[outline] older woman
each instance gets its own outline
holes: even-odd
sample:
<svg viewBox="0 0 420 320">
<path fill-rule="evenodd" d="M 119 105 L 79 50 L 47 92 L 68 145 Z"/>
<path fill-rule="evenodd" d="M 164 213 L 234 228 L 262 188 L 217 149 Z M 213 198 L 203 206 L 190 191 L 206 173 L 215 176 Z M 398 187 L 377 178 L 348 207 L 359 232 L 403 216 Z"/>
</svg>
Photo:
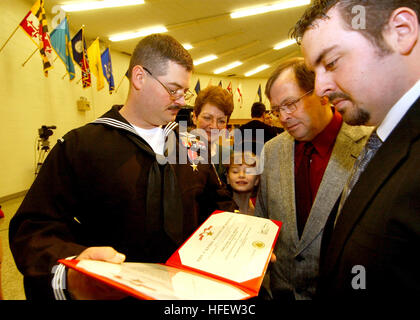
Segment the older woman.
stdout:
<svg viewBox="0 0 420 320">
<path fill-rule="evenodd" d="M 191 234 L 196 228 L 201 223 L 215 210 L 233 211 L 236 206 L 224 182 L 225 177 L 219 175 L 209 156 L 209 146 L 218 135 L 219 130 L 226 128 L 227 121 L 233 109 L 233 100 L 231 95 L 225 90 L 220 87 L 208 87 L 200 92 L 196 100 L 193 117 L 193 121 L 197 128 L 202 130 L 187 132 L 187 125 L 180 120 L 179 126 L 173 133 L 179 137 L 178 148 L 171 148 L 171 140 L 177 147 L 177 139 L 168 138 L 167 149 L 168 158 L 171 162 L 176 173 L 179 187 L 179 193 L 184 209 L 183 234 Z"/>
<path fill-rule="evenodd" d="M 222 163 L 230 160 L 230 147 L 229 140 L 226 139 L 228 134 L 227 125 L 234 108 L 233 97 L 227 90 L 219 86 L 209 86 L 200 92 L 195 101 L 193 116 L 193 121 L 196 126 L 196 135 L 201 130 L 201 136 L 207 140 L 207 144 L 210 152 L 212 166 L 214 166 L 220 179 L 225 180 L 225 173 L 226 169 Z"/>
</svg>

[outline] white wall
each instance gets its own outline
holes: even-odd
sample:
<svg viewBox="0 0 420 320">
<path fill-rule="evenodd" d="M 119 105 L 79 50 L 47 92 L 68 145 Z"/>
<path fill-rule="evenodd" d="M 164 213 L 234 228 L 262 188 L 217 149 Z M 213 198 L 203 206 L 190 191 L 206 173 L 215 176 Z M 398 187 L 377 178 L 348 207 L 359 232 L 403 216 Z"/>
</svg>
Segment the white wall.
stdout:
<svg viewBox="0 0 420 320">
<path fill-rule="evenodd" d="M 250 119 L 251 117 L 250 110 L 253 102 L 258 101 L 258 97 L 257 93 L 259 84 L 261 84 L 262 98 L 262 102 L 266 104 L 267 108 L 269 108 L 269 102 L 264 94 L 265 86 L 267 79 L 262 79 L 254 78 L 250 79 L 246 78 L 233 78 L 219 77 L 212 75 L 206 75 L 194 74 L 191 81 L 191 91 L 193 91 L 198 79 L 200 80 L 200 84 L 202 89 L 208 86 L 209 84 L 214 85 L 218 85 L 221 79 L 223 88 L 226 88 L 231 82 L 234 98 L 235 107 L 231 119 Z M 242 101 L 240 101 L 237 89 L 239 87 L 242 94 Z"/>
<path fill-rule="evenodd" d="M 124 78 L 117 93 L 110 95 L 106 87 L 98 92 L 96 88 L 96 81 L 93 76 L 92 88 L 83 89 L 81 83 L 76 83 L 80 78 L 80 69 L 76 66 L 76 78 L 71 82 L 66 78 L 62 79 L 66 69 L 60 60 L 56 60 L 47 78 L 43 75 L 41 57 L 37 51 L 23 68 L 22 63 L 32 54 L 36 47 L 26 34 L 19 28 L 0 54 L 0 198 L 28 189 L 34 178 L 36 159 L 35 147 L 38 136 L 38 129 L 43 125 L 56 125 L 57 127 L 50 139 L 52 148 L 57 139 L 73 128 L 81 126 L 95 119 L 109 109 L 112 104 L 124 104 L 128 88 L 128 81 Z M 257 98 L 258 85 L 261 84 L 264 91 L 266 79 L 245 79 L 214 77 L 209 75 L 193 75 L 190 86 L 193 92 L 197 79 L 200 79 L 201 88 L 205 88 L 211 80 L 211 84 L 217 85 L 221 79 L 225 89 L 230 81 L 234 91 L 240 84 L 243 97 L 242 104 L 238 102 L 238 93 L 234 94 L 235 108 L 232 119 L 245 119 L 250 118 L 250 107 Z M 25 0 L 1 0 L 0 21 L 0 46 L 4 43 L 30 9 L 30 5 Z M 129 56 L 111 50 L 114 77 L 116 87 L 120 83 L 128 66 Z M 81 96 L 85 97 L 91 102 L 91 111 L 82 112 L 77 110 L 76 102 Z M 71 29 L 71 37 L 77 30 Z M 268 104 L 263 96 L 263 102 Z M 88 40 L 87 45 L 92 41 Z"/>
</svg>

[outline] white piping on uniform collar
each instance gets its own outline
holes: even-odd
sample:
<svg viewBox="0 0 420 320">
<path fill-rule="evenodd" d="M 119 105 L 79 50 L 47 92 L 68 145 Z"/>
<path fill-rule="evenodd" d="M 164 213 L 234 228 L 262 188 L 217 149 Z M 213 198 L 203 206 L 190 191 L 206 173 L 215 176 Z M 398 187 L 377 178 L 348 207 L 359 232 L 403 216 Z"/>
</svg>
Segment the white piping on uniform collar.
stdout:
<svg viewBox="0 0 420 320">
<path fill-rule="evenodd" d="M 91 123 L 100 124 L 105 124 L 114 127 L 126 130 L 135 134 L 138 135 L 138 134 L 132 125 L 115 119 L 113 118 L 99 118 L 94 121 Z M 167 137 L 171 131 L 173 131 L 178 125 L 178 123 L 173 121 L 173 122 L 168 123 L 165 127 L 163 131 L 165 137 Z"/>
<path fill-rule="evenodd" d="M 174 121 L 170 122 L 165 126 L 163 133 L 164 132 L 165 137 L 167 137 L 171 131 L 173 131 L 178 125 L 178 123 Z"/>
<path fill-rule="evenodd" d="M 126 130 L 136 134 L 137 136 L 137 133 L 133 127 L 131 125 L 121 121 L 117 120 L 113 118 L 99 118 L 94 121 L 91 123 L 98 124 L 103 124 L 118 128 Z"/>
</svg>

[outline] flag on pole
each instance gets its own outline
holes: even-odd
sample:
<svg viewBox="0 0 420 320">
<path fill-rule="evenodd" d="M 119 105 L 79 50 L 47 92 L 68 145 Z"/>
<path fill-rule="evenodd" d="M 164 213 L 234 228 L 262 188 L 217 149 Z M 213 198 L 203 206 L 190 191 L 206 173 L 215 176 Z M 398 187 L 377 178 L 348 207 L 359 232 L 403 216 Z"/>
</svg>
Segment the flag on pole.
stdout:
<svg viewBox="0 0 420 320">
<path fill-rule="evenodd" d="M 52 69 L 52 47 L 49 34 L 48 33 L 48 26 L 44 6 L 44 0 L 37 0 L 34 4 L 31 9 L 20 23 L 20 27 L 26 32 L 35 44 L 39 49 L 42 58 L 43 64 L 43 69 L 45 76 L 48 76 L 48 70 Z"/>
<path fill-rule="evenodd" d="M 72 47 L 73 59 L 80 67 L 82 71 L 82 82 L 83 88 L 91 87 L 91 78 L 88 59 L 86 50 L 86 46 L 84 36 L 84 30 L 82 27 L 75 36 L 71 39 Z"/>
<path fill-rule="evenodd" d="M 100 49 L 99 39 L 97 37 L 97 39 L 93 41 L 93 42 L 87 50 L 89 65 L 92 74 L 94 74 L 97 80 L 97 89 L 98 91 L 104 88 L 104 76 L 102 68 L 101 56 Z"/>
<path fill-rule="evenodd" d="M 126 78 L 130 81 L 129 76 L 129 70 L 127 70 L 123 77 L 120 81 L 115 91 L 116 92 L 117 92 L 122 83 L 125 77 Z"/>
<path fill-rule="evenodd" d="M 230 81 L 229 84 L 226 89 L 233 95 L 232 85 Z"/>
<path fill-rule="evenodd" d="M 220 80 L 218 86 L 222 87 L 222 80 Z"/>
<path fill-rule="evenodd" d="M 201 89 L 200 88 L 200 81 L 198 78 L 194 91 L 195 89 L 196 94 L 198 95 Z"/>
<path fill-rule="evenodd" d="M 260 83 L 258 89 L 257 93 L 259 98 L 259 102 L 262 102 L 262 94 L 261 89 L 261 85 Z"/>
<path fill-rule="evenodd" d="M 238 101 L 240 104 L 240 106 L 242 106 L 243 100 L 243 98 L 241 90 L 241 84 L 239 84 L 237 88 L 238 96 Z"/>
<path fill-rule="evenodd" d="M 103 73 L 108 83 L 109 87 L 109 92 L 111 95 L 115 88 L 114 80 L 112 70 L 111 56 L 110 55 L 109 48 L 106 48 L 103 53 L 102 52 L 101 58 Z"/>
<path fill-rule="evenodd" d="M 50 38 L 52 46 L 59 57 L 62 61 L 66 67 L 67 72 L 69 75 L 70 80 L 73 80 L 75 76 L 75 70 L 72 58 L 71 49 L 71 42 L 67 17 L 51 32 Z"/>
</svg>

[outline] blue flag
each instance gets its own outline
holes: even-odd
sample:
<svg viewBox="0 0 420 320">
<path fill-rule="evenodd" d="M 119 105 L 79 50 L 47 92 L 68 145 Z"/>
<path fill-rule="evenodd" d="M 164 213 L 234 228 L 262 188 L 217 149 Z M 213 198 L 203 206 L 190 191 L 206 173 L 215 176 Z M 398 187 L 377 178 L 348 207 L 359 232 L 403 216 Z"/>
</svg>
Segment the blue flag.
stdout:
<svg viewBox="0 0 420 320">
<path fill-rule="evenodd" d="M 201 89 L 200 88 L 200 81 L 199 78 L 196 84 L 195 89 L 194 89 L 197 95 L 198 95 Z"/>
<path fill-rule="evenodd" d="M 69 29 L 67 19 L 66 17 L 51 33 L 50 36 L 51 44 L 55 51 L 66 67 L 67 72 L 69 75 L 70 80 L 73 80 L 75 76 L 75 70 L 74 65 L 72 60 L 71 47 L 71 43 Z"/>
<path fill-rule="evenodd" d="M 111 58 L 109 50 L 107 47 L 101 55 L 101 58 L 103 73 L 109 85 L 109 92 L 111 95 L 115 88 L 114 80 L 112 72 L 112 67 Z"/>
<path fill-rule="evenodd" d="M 261 85 L 260 83 L 258 89 L 257 93 L 259 97 L 259 102 L 262 102 L 262 94 L 261 89 Z"/>
<path fill-rule="evenodd" d="M 91 77 L 88 60 L 86 49 L 86 45 L 84 37 L 84 31 L 82 27 L 75 36 L 71 39 L 72 47 L 73 59 L 80 67 L 82 71 L 82 84 L 83 88 L 87 88 L 91 86 Z"/>
</svg>

